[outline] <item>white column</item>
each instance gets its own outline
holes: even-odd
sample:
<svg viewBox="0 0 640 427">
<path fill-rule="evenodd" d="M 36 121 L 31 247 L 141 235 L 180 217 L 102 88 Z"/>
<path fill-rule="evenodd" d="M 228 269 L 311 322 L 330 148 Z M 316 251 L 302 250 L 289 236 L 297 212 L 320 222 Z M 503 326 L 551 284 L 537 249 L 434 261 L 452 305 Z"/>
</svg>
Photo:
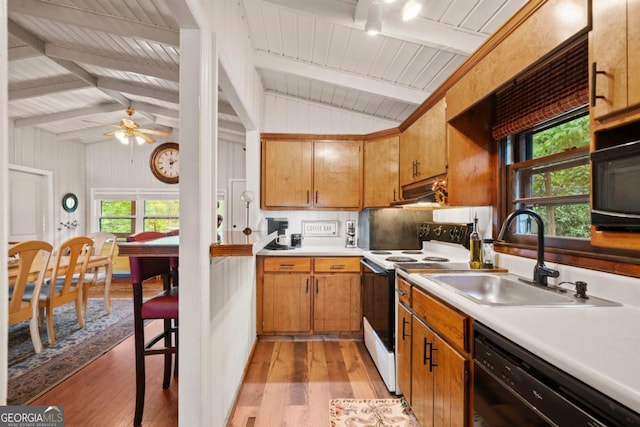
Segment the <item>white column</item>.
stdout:
<svg viewBox="0 0 640 427">
<path fill-rule="evenodd" d="M 211 421 L 208 403 L 211 399 L 210 300 L 210 286 L 215 285 L 215 278 L 210 278 L 209 247 L 214 240 L 214 229 L 216 196 L 217 114 L 217 54 L 215 36 L 205 29 L 182 29 L 180 48 L 180 278 L 181 285 L 180 308 L 179 426 L 209 426 Z"/>
<path fill-rule="evenodd" d="M 7 273 L 6 265 L 7 261 L 8 235 L 8 159 L 8 113 L 7 108 L 8 98 L 7 43 L 7 5 L 6 0 L 0 0 L 0 249 L 0 296 L 0 313 L 8 313 L 8 301 L 6 295 L 8 294 Z M 3 314 L 0 318 L 0 405 L 6 405 L 7 391 L 7 371 L 8 321 L 7 316 Z"/>
</svg>

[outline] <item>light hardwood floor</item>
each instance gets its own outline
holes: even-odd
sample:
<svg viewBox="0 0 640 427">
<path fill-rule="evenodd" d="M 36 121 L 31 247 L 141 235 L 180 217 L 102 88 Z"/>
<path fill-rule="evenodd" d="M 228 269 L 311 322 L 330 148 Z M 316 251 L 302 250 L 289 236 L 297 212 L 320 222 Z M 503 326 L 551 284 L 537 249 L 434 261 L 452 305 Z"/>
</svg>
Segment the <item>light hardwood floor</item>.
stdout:
<svg viewBox="0 0 640 427">
<path fill-rule="evenodd" d="M 260 426 L 293 426 L 300 427 L 311 426 L 326 427 L 329 423 L 329 399 L 346 398 L 355 398 L 364 399 L 393 397 L 387 390 L 361 341 L 306 341 L 280 340 L 258 342 L 237 399 L 235 408 L 228 425 L 235 427 Z"/>
<path fill-rule="evenodd" d="M 386 398 L 393 397 L 387 390 L 361 341 L 353 340 L 298 340 L 278 338 L 261 340 L 257 343 L 228 425 L 235 427 L 262 426 L 323 426 L 328 426 L 329 400 L 336 398 Z M 132 425 L 134 407 L 135 379 L 133 336 L 116 347 L 32 402 L 32 405 L 64 405 L 66 427 L 107 427 Z M 147 370 L 146 397 L 143 426 L 168 427 L 178 425 L 178 382 L 173 380 L 168 390 L 161 389 L 162 373 L 162 357 L 146 357 Z M 129 291 L 126 284 L 121 283 L 114 289 L 117 297 L 126 297 Z M 152 336 L 162 328 L 159 320 L 147 326 L 147 336 Z M 100 297 L 102 290 L 92 289 L 91 296 Z"/>
</svg>

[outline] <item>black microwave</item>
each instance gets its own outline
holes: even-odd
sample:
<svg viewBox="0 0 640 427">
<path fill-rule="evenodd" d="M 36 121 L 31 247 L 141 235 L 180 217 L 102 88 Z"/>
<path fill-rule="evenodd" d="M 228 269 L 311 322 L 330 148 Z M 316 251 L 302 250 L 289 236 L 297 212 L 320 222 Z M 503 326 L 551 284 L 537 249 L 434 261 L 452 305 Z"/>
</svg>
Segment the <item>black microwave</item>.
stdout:
<svg viewBox="0 0 640 427">
<path fill-rule="evenodd" d="M 637 187 L 640 182 L 640 140 L 597 150 L 591 153 L 592 171 L 592 197 L 591 224 L 604 229 L 636 230 L 640 232 L 640 192 Z"/>
</svg>

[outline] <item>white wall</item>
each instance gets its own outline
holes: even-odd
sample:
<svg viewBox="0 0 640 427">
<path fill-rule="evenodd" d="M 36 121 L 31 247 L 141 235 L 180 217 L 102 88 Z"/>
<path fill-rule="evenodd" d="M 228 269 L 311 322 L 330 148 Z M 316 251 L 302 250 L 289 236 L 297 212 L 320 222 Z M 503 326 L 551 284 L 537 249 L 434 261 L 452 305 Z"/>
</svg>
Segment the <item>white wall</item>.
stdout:
<svg viewBox="0 0 640 427">
<path fill-rule="evenodd" d="M 265 93 L 265 100 L 264 119 L 262 132 L 279 133 L 303 133 L 326 134 L 365 134 L 387 129 L 398 126 L 399 122 L 373 118 L 367 115 L 335 108 L 274 93 Z"/>
<path fill-rule="evenodd" d="M 6 0 L 0 0 L 0 219 L 0 247 L 4 248 L 8 247 L 8 197 L 8 133 L 6 125 L 8 121 L 7 100 L 8 93 L 7 62 L 7 7 Z M 8 316 L 4 315 L 0 317 L 0 405 L 6 405 L 7 389 L 7 374 Z M 8 309 L 8 298 L 5 297 L 8 293 L 6 261 L 7 251 L 3 249 L 0 253 L 0 296 L 0 312 L 7 313 Z"/>
</svg>

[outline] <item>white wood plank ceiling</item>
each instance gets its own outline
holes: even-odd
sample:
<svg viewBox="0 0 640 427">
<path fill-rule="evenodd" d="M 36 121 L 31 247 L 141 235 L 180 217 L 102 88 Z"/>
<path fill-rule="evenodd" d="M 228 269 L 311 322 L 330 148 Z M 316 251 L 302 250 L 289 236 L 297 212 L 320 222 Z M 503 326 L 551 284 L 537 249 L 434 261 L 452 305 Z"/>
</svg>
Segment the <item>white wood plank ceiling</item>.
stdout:
<svg viewBox="0 0 640 427">
<path fill-rule="evenodd" d="M 254 49 L 254 62 L 266 91 L 399 122 L 405 119 L 484 39 L 522 6 L 527 0 L 421 0 L 424 7 L 416 19 L 404 22 L 401 18 L 402 0 L 383 4 L 382 32 L 370 37 L 364 30 L 368 9 L 375 0 L 242 0 Z M 84 120 L 116 124 L 126 116 L 124 109 L 131 105 L 136 111 L 134 118 L 143 127 L 170 131 L 179 126 L 179 29 L 171 11 L 170 0 L 12 0 L 8 2 L 9 22 L 9 112 L 17 127 L 35 126 L 57 134 L 60 140 L 76 140 L 88 143 L 106 140 L 102 133 L 114 129 L 89 123 Z M 221 132 L 229 138 L 242 139 L 244 129 L 222 93 L 220 122 Z"/>
</svg>

